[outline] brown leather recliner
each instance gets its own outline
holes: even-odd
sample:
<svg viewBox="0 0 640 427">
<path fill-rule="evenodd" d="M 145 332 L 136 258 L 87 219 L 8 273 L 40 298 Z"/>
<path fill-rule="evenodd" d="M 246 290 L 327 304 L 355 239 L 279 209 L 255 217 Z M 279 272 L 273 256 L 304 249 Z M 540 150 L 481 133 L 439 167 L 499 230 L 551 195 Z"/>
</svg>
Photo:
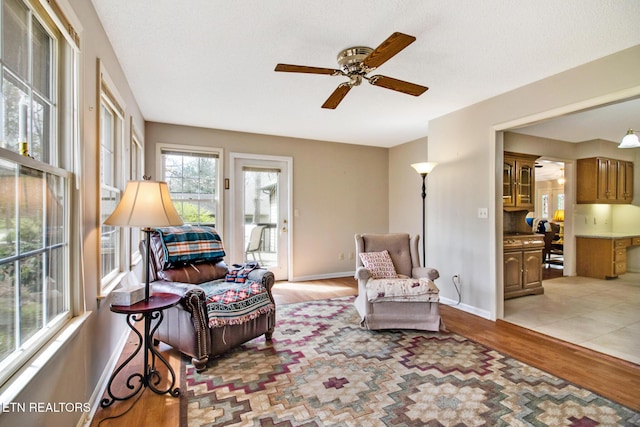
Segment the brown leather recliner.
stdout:
<svg viewBox="0 0 640 427">
<path fill-rule="evenodd" d="M 149 272 L 152 292 L 163 292 L 176 294 L 182 297 L 180 303 L 176 306 L 164 311 L 164 318 L 154 336 L 154 340 L 164 342 L 192 358 L 192 362 L 198 372 L 205 370 L 209 359 L 264 334 L 267 340 L 271 339 L 276 320 L 275 303 L 271 291 L 274 281 L 274 274 L 264 269 L 255 269 L 249 275 L 247 279 L 261 283 L 266 289 L 274 309 L 270 312 L 259 314 L 254 318 L 241 323 L 215 327 L 209 327 L 205 291 L 200 284 L 213 281 L 220 282 L 215 286 L 226 286 L 224 279 L 228 269 L 224 261 L 206 262 L 178 267 L 163 269 L 164 250 L 159 233 L 153 232 L 151 239 L 151 258 Z M 144 241 L 139 245 L 144 256 L 145 248 Z"/>
</svg>

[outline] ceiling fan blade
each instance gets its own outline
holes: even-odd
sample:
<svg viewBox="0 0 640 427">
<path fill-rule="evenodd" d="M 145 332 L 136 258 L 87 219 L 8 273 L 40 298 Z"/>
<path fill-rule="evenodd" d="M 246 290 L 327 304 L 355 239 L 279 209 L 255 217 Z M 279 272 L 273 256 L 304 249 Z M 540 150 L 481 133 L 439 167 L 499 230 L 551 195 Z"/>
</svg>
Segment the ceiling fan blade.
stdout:
<svg viewBox="0 0 640 427">
<path fill-rule="evenodd" d="M 376 48 L 363 60 L 363 64 L 369 68 L 377 68 L 416 40 L 415 37 L 398 32 L 395 32 L 390 36 Z"/>
<path fill-rule="evenodd" d="M 338 86 L 322 106 L 322 108 L 331 109 L 335 109 L 347 94 L 350 91 L 351 87 L 348 83 L 343 83 Z"/>
<path fill-rule="evenodd" d="M 343 73 L 340 70 L 327 68 L 316 67 L 304 66 L 285 64 L 277 64 L 274 71 L 281 72 L 285 72 L 306 73 L 315 74 L 338 75 Z"/>
<path fill-rule="evenodd" d="M 408 82 L 396 79 L 381 75 L 376 75 L 368 78 L 369 82 L 373 85 L 378 86 L 408 94 L 415 96 L 418 96 L 428 90 L 428 87 L 423 86 Z"/>
</svg>

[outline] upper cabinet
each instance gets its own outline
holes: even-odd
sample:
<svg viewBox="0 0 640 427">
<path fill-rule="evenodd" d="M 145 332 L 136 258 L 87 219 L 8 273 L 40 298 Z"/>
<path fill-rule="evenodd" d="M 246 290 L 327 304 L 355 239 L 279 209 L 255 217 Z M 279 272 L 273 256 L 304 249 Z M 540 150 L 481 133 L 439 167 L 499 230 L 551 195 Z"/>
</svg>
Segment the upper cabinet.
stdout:
<svg viewBox="0 0 640 427">
<path fill-rule="evenodd" d="M 633 196 L 633 162 L 600 157 L 577 159 L 577 203 L 631 204 Z"/>
<path fill-rule="evenodd" d="M 534 210 L 535 192 L 535 161 L 539 156 L 508 152 L 504 152 L 504 158 L 503 181 L 503 204 L 504 210 L 510 211 L 519 210 Z"/>
</svg>

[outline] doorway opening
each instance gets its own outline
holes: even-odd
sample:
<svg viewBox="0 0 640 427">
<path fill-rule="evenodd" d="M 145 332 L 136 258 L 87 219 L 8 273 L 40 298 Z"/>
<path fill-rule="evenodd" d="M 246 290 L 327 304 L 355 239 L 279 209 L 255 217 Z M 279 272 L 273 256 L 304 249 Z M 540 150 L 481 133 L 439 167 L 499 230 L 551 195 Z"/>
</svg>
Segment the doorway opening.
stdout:
<svg viewBox="0 0 640 427">
<path fill-rule="evenodd" d="M 549 159 L 542 157 L 535 164 L 535 182 L 536 194 L 535 211 L 530 213 L 527 221 L 531 223 L 532 231 L 544 235 L 545 246 L 543 252 L 543 272 L 542 277 L 543 281 L 563 276 L 564 270 L 564 235 L 565 187 L 567 180 L 565 173 L 565 162 Z"/>
</svg>

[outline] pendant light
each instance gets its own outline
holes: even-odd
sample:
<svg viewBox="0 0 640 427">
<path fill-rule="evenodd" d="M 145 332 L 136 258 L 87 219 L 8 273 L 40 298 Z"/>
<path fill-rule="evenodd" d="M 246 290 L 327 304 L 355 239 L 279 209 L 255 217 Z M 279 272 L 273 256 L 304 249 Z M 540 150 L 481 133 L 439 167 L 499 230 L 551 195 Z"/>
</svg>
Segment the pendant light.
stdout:
<svg viewBox="0 0 640 427">
<path fill-rule="evenodd" d="M 638 137 L 634 132 L 633 129 L 629 129 L 627 133 L 623 138 L 618 148 L 639 148 L 640 146 L 640 141 Z"/>
</svg>

